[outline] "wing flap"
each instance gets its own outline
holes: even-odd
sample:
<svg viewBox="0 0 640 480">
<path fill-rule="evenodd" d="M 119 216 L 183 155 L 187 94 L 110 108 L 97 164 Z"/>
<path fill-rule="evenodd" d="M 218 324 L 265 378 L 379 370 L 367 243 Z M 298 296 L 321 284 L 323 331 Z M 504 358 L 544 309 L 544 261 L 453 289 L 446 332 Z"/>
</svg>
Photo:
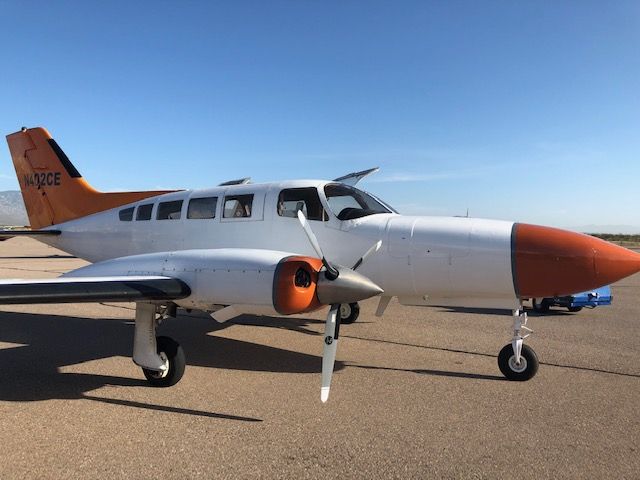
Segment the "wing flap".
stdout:
<svg viewBox="0 0 640 480">
<path fill-rule="evenodd" d="M 78 278 L 59 278 L 40 280 L 5 280 L 0 282 L 0 304 L 30 304 L 100 302 L 107 301 L 115 302 L 176 300 L 188 297 L 191 293 L 189 286 L 181 280 L 174 278 L 157 276 L 139 277 L 100 277 Z"/>
</svg>

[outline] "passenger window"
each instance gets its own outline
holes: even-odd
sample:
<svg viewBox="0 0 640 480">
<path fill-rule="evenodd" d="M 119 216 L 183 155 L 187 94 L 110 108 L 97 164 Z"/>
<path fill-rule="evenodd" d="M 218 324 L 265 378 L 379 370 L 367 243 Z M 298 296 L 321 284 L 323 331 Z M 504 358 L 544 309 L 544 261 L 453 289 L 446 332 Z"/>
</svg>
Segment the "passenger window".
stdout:
<svg viewBox="0 0 640 480">
<path fill-rule="evenodd" d="M 302 211 L 308 220 L 327 221 L 327 216 L 323 208 L 316 188 L 310 188 L 295 188 L 282 190 L 279 194 L 277 208 L 279 216 L 297 218 L 297 211 Z"/>
<path fill-rule="evenodd" d="M 202 198 L 192 198 L 189 202 L 187 216 L 188 219 L 214 219 L 217 205 L 217 197 L 204 197 Z"/>
<path fill-rule="evenodd" d="M 234 195 L 225 197 L 223 218 L 232 218 L 251 217 L 253 197 L 252 193 L 247 195 Z"/>
<path fill-rule="evenodd" d="M 151 218 L 153 208 L 153 204 L 145 204 L 143 205 L 139 205 L 137 209 L 136 215 L 136 219 L 137 221 L 144 220 L 150 220 Z"/>
<path fill-rule="evenodd" d="M 130 207 L 119 211 L 119 217 L 120 221 L 132 221 L 133 217 L 134 207 Z"/>
<path fill-rule="evenodd" d="M 182 206 L 183 202 L 182 200 L 176 200 L 178 201 L 161 202 L 158 207 L 157 216 L 156 215 L 157 220 L 174 219 L 180 219 Z"/>
</svg>

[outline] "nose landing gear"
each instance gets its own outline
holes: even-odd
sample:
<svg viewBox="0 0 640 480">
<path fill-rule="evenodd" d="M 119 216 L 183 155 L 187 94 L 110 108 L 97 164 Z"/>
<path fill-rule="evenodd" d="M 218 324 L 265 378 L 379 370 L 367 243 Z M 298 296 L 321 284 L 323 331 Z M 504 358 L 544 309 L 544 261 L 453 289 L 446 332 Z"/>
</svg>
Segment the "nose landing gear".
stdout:
<svg viewBox="0 0 640 480">
<path fill-rule="evenodd" d="M 534 377 L 538 370 L 539 366 L 539 362 L 536 354 L 534 350 L 523 342 L 533 331 L 526 326 L 527 320 L 527 315 L 522 308 L 513 311 L 513 338 L 511 343 L 504 346 L 501 350 L 498 356 L 498 365 L 501 372 L 508 380 L 519 381 L 526 381 Z M 531 332 L 523 335 L 522 330 Z"/>
</svg>

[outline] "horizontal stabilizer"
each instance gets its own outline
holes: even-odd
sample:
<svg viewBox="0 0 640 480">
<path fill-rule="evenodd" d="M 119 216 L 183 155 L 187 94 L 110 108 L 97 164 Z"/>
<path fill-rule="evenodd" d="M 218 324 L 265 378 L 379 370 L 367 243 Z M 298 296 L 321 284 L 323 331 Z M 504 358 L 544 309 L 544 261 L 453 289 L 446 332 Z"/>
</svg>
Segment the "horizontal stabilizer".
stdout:
<svg viewBox="0 0 640 480">
<path fill-rule="evenodd" d="M 115 302 L 176 300 L 188 297 L 191 293 L 189 286 L 179 279 L 159 276 L 140 276 L 132 277 L 123 276 L 119 277 L 104 277 L 68 278 L 62 277 L 50 279 L 28 280 L 0 280 L 0 304 L 35 304 L 58 303 L 100 302 L 108 301 Z"/>
<path fill-rule="evenodd" d="M 0 230 L 0 241 L 6 240 L 18 236 L 26 236 L 30 237 L 47 236 L 57 236 L 61 234 L 61 230 L 12 230 Z"/>
</svg>

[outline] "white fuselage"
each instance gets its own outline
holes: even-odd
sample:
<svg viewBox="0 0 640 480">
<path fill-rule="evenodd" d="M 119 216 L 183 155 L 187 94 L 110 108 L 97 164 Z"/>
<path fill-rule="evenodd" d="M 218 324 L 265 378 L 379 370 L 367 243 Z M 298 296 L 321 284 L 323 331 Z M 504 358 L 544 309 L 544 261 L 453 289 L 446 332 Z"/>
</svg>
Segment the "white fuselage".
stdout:
<svg viewBox="0 0 640 480">
<path fill-rule="evenodd" d="M 196 249 L 240 248 L 274 250 L 309 256 L 316 256 L 296 217 L 279 215 L 279 194 L 286 189 L 316 188 L 327 216 L 325 221 L 309 219 L 311 226 L 330 261 L 350 267 L 370 247 L 380 239 L 383 247 L 365 263 L 360 271 L 385 290 L 385 296 L 397 296 L 401 303 L 412 305 L 447 305 L 514 308 L 519 304 L 513 286 L 511 242 L 513 223 L 509 222 L 468 218 L 432 217 L 412 217 L 391 213 L 380 213 L 350 220 L 339 220 L 325 197 L 323 188 L 329 181 L 299 180 L 277 183 L 237 185 L 170 193 L 53 226 L 63 232 L 60 236 L 44 240 L 49 244 L 92 262 L 145 253 L 182 251 Z M 225 198 L 234 195 L 253 195 L 250 217 L 224 217 Z M 198 219 L 188 218 L 189 199 L 217 197 L 215 218 Z M 150 203 L 154 205 L 150 220 L 122 221 L 118 215 L 123 209 Z M 156 220 L 160 202 L 183 200 L 179 219 Z"/>
</svg>

